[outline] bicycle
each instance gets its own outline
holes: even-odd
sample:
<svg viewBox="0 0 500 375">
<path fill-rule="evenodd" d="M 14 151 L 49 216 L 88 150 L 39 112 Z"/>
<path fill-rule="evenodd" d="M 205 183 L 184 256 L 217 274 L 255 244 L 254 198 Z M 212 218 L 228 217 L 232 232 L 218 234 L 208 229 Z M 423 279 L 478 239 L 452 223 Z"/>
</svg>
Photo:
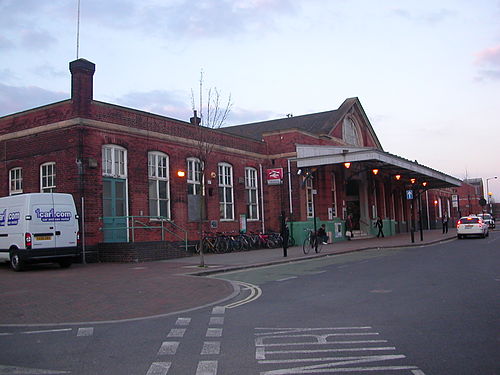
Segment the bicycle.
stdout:
<svg viewBox="0 0 500 375">
<path fill-rule="evenodd" d="M 304 254 L 308 254 L 312 248 L 313 249 L 314 249 L 316 253 L 320 253 L 322 249 L 323 244 L 321 240 L 318 238 L 317 234 L 318 233 L 311 229 L 304 229 L 309 232 L 308 233 L 303 243 L 303 250 Z"/>
</svg>

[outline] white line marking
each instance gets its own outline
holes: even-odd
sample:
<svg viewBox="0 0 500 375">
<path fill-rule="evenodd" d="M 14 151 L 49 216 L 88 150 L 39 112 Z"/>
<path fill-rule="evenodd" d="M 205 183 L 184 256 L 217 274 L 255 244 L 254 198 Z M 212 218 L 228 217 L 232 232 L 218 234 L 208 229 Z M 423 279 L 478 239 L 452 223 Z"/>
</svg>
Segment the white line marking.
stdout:
<svg viewBox="0 0 500 375">
<path fill-rule="evenodd" d="M 258 286 L 248 283 L 241 282 L 237 282 L 240 286 L 244 286 L 246 289 L 250 290 L 250 295 L 244 299 L 227 305 L 224 307 L 229 308 L 234 308 L 253 301 L 257 299 L 262 295 L 262 291 Z"/>
<path fill-rule="evenodd" d="M 262 343 L 258 344 L 256 342 L 256 346 L 263 346 L 267 347 L 280 346 L 299 346 L 309 345 L 307 346 L 314 345 L 325 345 L 325 343 L 317 342 L 301 343 L 303 342 L 297 343 L 287 343 L 283 342 L 285 343 L 263 344 Z M 358 344 L 379 343 L 386 343 L 389 341 L 387 340 L 353 340 L 351 341 L 328 341 L 327 345 L 328 344 Z"/>
<path fill-rule="evenodd" d="M 368 367 L 361 367 L 339 368 L 328 368 L 316 369 L 315 366 L 307 366 L 305 367 L 301 367 L 289 369 L 284 369 L 261 372 L 260 375 L 282 375 L 303 374 L 326 373 L 330 374 L 331 373 L 354 372 L 383 371 L 396 371 L 417 369 L 417 366 L 390 366 Z"/>
<path fill-rule="evenodd" d="M 150 367 L 146 375 L 166 375 L 168 372 L 171 365 L 171 362 L 154 362 Z"/>
<path fill-rule="evenodd" d="M 175 355 L 179 345 L 179 342 L 171 341 L 165 341 L 167 342 L 163 342 L 157 354 L 158 355 Z"/>
<path fill-rule="evenodd" d="M 219 341 L 206 341 L 208 342 L 204 342 L 203 347 L 201 353 L 201 355 L 218 355 L 220 354 L 221 344 Z"/>
<path fill-rule="evenodd" d="M 21 332 L 21 334 L 33 334 L 48 333 L 63 332 L 72 331 L 72 329 L 70 328 L 66 329 L 59 329 L 49 330 L 31 331 Z"/>
<path fill-rule="evenodd" d="M 424 375 L 426 374 L 422 371 L 418 369 L 416 370 L 412 370 L 412 373 L 415 375 Z"/>
<path fill-rule="evenodd" d="M 183 337 L 185 333 L 186 329 L 171 329 L 167 337 Z"/>
<path fill-rule="evenodd" d="M 190 324 L 191 320 L 191 318 L 178 318 L 175 324 L 178 326 L 188 326 Z"/>
<path fill-rule="evenodd" d="M 272 331 L 276 330 L 279 331 L 283 331 L 286 333 L 300 332 L 309 331 L 333 330 L 357 330 L 372 329 L 372 327 L 370 326 L 355 326 L 351 327 L 334 327 L 312 328 L 284 328 L 270 327 L 268 328 L 258 327 L 254 329 L 259 330 L 268 330 Z M 264 334 L 268 334 L 266 333 L 261 333 Z M 271 334 L 275 334 L 277 333 L 273 333 Z M 255 334 L 258 335 L 260 334 Z"/>
<path fill-rule="evenodd" d="M 212 309 L 212 314 L 216 315 L 219 314 L 224 314 L 225 312 L 225 307 L 221 306 L 217 306 Z"/>
<path fill-rule="evenodd" d="M 211 317 L 210 320 L 209 325 L 223 325 L 224 323 L 224 317 Z"/>
<path fill-rule="evenodd" d="M 264 347 L 256 347 L 256 360 L 262 360 L 266 358 L 266 355 L 281 354 L 309 354 L 320 353 L 343 352 L 371 351 L 383 351 L 396 350 L 396 347 L 376 347 L 354 348 L 327 349 L 311 350 L 293 350 L 271 351 L 266 351 Z"/>
<path fill-rule="evenodd" d="M 399 359 L 403 359 L 407 356 L 398 354 L 396 355 L 382 355 L 364 356 L 342 357 L 334 357 L 312 358 L 287 359 L 279 360 L 258 360 L 259 364 L 267 364 L 290 363 L 313 362 L 324 362 L 331 361 L 331 363 L 320 365 L 318 367 L 324 366 L 327 367 L 332 367 L 340 365 L 353 364 L 366 363 L 368 362 L 383 361 Z M 413 366 L 411 367 L 414 369 L 417 367 Z"/>
<path fill-rule="evenodd" d="M 217 373 L 217 368 L 218 362 L 216 361 L 200 361 L 197 368 L 196 375 L 216 375 Z"/>
<path fill-rule="evenodd" d="M 278 282 L 288 281 L 289 280 L 299 278 L 296 276 L 290 276 L 292 277 L 288 277 L 276 280 Z"/>
<path fill-rule="evenodd" d="M 0 336 L 9 336 L 13 335 L 13 333 L 0 333 Z"/>
<path fill-rule="evenodd" d="M 92 327 L 89 327 L 85 328 L 79 328 L 77 332 L 77 336 L 92 336 L 94 331 L 94 328 Z"/>
<path fill-rule="evenodd" d="M 22 375 L 22 374 L 26 375 L 30 374 L 37 375 L 44 375 L 42 374 L 51 375 L 64 374 L 68 374 L 71 372 L 67 371 L 49 370 L 45 369 L 25 368 L 14 366 L 8 366 L 0 365 L 0 374 L 4 374 L 6 375 L 10 374 L 15 375 L 15 374 Z"/>
<path fill-rule="evenodd" d="M 221 328 L 208 328 L 206 333 L 206 337 L 221 337 L 222 335 L 223 329 Z"/>
</svg>

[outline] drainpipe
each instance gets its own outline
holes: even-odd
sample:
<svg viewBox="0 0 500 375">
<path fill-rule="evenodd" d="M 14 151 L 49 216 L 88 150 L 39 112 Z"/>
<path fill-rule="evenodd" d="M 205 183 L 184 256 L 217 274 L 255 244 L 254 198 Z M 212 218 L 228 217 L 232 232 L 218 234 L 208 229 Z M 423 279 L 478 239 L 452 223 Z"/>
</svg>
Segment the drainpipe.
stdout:
<svg viewBox="0 0 500 375">
<path fill-rule="evenodd" d="M 429 230 L 431 229 L 430 226 L 430 222 L 429 205 L 429 199 L 428 192 L 426 189 L 426 197 L 427 219 L 428 228 Z"/>
<path fill-rule="evenodd" d="M 263 180 L 263 171 L 262 164 L 259 164 L 260 173 L 260 177 L 261 197 L 261 225 L 262 225 L 261 229 L 262 233 L 265 233 L 265 225 L 264 206 L 264 199 Z"/>
<path fill-rule="evenodd" d="M 293 213 L 292 198 L 291 179 L 291 166 L 290 159 L 287 160 L 288 172 L 288 181 L 289 199 L 289 207 L 290 215 L 294 214 Z"/>
</svg>

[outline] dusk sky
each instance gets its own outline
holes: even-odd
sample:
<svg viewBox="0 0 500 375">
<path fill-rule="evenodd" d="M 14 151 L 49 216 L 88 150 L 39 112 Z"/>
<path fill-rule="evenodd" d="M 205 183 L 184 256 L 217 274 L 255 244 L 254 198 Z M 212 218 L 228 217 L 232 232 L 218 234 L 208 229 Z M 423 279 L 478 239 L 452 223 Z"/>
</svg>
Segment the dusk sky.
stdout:
<svg viewBox="0 0 500 375">
<path fill-rule="evenodd" d="M 500 201 L 500 30 L 500 0 L 132 0 L 81 0 L 79 56 L 97 64 L 94 79 L 94 99 L 151 112 L 188 121 L 192 111 L 192 90 L 198 98 L 200 72 L 203 71 L 205 89 L 215 86 L 226 99 L 231 94 L 233 106 L 226 125 L 230 125 L 337 109 L 347 97 L 358 97 L 385 151 L 406 158 L 461 179 L 499 177 L 489 181 L 490 191 Z M 77 58 L 77 18 L 78 0 L 0 0 L 0 117 L 69 98 L 70 92 L 69 62 Z"/>
</svg>

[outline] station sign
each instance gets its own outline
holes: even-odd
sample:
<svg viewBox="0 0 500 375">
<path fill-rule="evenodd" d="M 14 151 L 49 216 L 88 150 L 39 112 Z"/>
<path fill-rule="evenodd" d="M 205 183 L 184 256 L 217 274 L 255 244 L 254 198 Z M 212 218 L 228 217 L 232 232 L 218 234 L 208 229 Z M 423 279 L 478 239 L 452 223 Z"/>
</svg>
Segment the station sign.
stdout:
<svg viewBox="0 0 500 375">
<path fill-rule="evenodd" d="M 271 169 L 267 169 L 266 172 L 266 176 L 267 184 L 270 185 L 278 185 L 282 183 L 283 177 L 283 168 L 275 168 Z"/>
</svg>

